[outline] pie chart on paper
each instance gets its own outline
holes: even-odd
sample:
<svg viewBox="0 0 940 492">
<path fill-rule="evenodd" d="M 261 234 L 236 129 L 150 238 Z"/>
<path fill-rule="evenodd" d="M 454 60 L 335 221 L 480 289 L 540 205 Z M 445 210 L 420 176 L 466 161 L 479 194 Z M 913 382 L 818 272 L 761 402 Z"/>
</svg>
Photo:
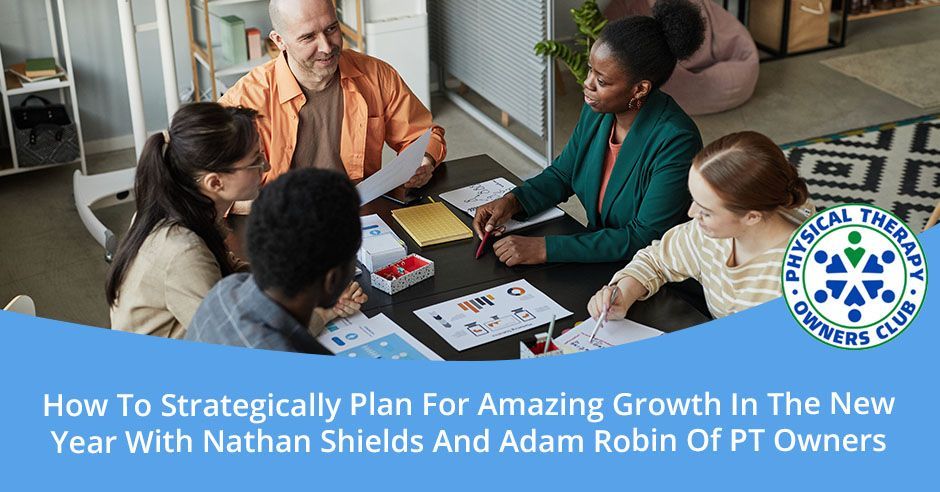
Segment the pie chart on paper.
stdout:
<svg viewBox="0 0 940 492">
<path fill-rule="evenodd" d="M 526 290 L 520 287 L 512 287 L 507 290 L 507 293 L 513 296 L 521 296 L 525 294 Z"/>
</svg>

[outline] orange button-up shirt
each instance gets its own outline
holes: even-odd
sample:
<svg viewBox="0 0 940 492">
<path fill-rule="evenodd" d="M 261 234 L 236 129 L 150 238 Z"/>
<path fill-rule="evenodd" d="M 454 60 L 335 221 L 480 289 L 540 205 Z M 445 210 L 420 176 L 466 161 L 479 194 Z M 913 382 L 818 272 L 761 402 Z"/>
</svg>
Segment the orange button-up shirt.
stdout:
<svg viewBox="0 0 940 492">
<path fill-rule="evenodd" d="M 339 61 L 340 82 L 343 90 L 344 112 L 341 131 L 340 156 L 349 178 L 355 180 L 367 177 L 381 168 L 383 144 L 387 143 L 398 154 L 430 128 L 433 132 L 427 152 L 438 164 L 447 156 L 443 128 L 433 124 L 431 113 L 411 91 L 393 68 L 381 60 L 350 50 L 342 50 Z M 262 147 L 272 168 L 263 176 L 265 184 L 289 170 L 296 143 L 299 123 L 299 111 L 307 101 L 286 60 L 286 55 L 282 54 L 276 59 L 255 68 L 227 91 L 219 101 L 222 105 L 248 107 L 259 112 L 258 124 Z"/>
</svg>

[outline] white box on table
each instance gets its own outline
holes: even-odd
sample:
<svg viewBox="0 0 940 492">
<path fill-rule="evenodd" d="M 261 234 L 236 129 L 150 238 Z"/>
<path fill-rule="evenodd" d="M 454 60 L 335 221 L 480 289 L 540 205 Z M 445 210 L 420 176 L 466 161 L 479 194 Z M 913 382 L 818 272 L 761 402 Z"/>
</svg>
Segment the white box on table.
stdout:
<svg viewBox="0 0 940 492">
<path fill-rule="evenodd" d="M 434 262 L 416 254 L 411 254 L 396 262 L 373 272 L 371 276 L 371 286 L 391 295 L 419 282 L 434 276 Z"/>
<path fill-rule="evenodd" d="M 364 239 L 358 254 L 359 261 L 370 271 L 374 271 L 387 265 L 397 262 L 407 255 L 407 250 L 395 234 L 383 234 L 382 235 L 370 236 Z"/>
</svg>

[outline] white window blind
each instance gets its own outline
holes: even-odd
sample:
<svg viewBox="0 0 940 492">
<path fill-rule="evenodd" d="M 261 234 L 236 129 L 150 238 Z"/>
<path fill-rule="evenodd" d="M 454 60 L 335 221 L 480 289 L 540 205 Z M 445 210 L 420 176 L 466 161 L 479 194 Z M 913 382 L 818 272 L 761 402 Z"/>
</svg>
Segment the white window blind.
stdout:
<svg viewBox="0 0 940 492">
<path fill-rule="evenodd" d="M 525 127 L 543 139 L 548 138 L 547 96 L 549 92 L 547 72 L 549 65 L 548 59 L 535 54 L 534 45 L 545 38 L 548 31 L 550 2 L 542 0 L 428 0 L 432 58 L 444 72 L 453 76 Z"/>
</svg>

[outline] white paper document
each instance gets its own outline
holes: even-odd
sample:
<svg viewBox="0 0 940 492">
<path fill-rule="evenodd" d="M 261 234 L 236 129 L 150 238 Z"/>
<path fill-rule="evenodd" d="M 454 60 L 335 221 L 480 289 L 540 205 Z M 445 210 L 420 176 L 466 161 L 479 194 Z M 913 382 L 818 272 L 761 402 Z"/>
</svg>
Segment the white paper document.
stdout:
<svg viewBox="0 0 940 492">
<path fill-rule="evenodd" d="M 489 202 L 502 197 L 516 186 L 509 181 L 501 177 L 440 194 L 440 198 L 473 217 L 477 208 Z M 553 207 L 522 222 L 510 219 L 505 225 L 507 233 L 513 231 L 563 216 L 564 212 L 556 207 Z"/>
<path fill-rule="evenodd" d="M 658 336 L 664 334 L 661 331 L 626 319 L 620 320 L 609 320 L 598 330 L 593 341 L 589 337 L 596 323 L 595 319 L 589 318 L 587 320 L 558 337 L 553 341 L 559 346 L 564 345 L 575 351 L 586 351 L 615 346 Z"/>
<path fill-rule="evenodd" d="M 482 344 L 549 323 L 554 315 L 558 321 L 572 314 L 525 280 L 521 280 L 502 285 L 497 287 L 414 311 L 418 318 L 427 324 L 457 350 L 462 351 Z"/>
<path fill-rule="evenodd" d="M 340 357 L 403 360 L 443 360 L 439 356 L 428 348 L 382 313 L 370 319 L 360 312 L 346 318 L 338 318 L 327 325 L 317 339 L 325 348 Z"/>
<path fill-rule="evenodd" d="M 420 166 L 430 141 L 431 131 L 430 129 L 417 140 L 410 145 L 389 163 L 383 165 L 379 171 L 359 183 L 357 187 L 361 200 L 361 206 L 366 204 L 408 181 Z"/>
</svg>

